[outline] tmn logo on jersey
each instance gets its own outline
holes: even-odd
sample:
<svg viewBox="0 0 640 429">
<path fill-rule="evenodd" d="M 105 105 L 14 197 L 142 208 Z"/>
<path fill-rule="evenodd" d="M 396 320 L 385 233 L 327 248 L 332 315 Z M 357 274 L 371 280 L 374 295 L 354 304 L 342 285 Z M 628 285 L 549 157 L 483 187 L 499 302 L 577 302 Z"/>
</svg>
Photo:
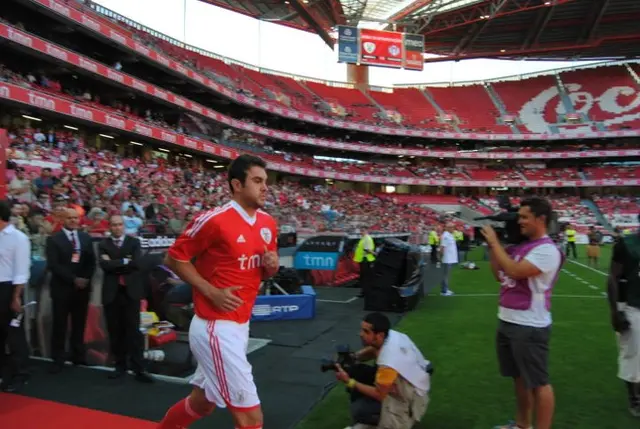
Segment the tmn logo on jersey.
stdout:
<svg viewBox="0 0 640 429">
<path fill-rule="evenodd" d="M 251 270 L 262 267 L 262 259 L 260 254 L 256 254 L 249 256 L 245 255 L 247 254 L 243 254 L 237 258 L 240 264 L 240 270 Z"/>
</svg>

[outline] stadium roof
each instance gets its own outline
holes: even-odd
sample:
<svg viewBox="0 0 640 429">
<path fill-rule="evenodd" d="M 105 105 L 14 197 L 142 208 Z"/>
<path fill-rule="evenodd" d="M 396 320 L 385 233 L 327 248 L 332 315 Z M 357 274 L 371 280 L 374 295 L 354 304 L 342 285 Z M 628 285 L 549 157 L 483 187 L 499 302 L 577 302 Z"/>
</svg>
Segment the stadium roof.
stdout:
<svg viewBox="0 0 640 429">
<path fill-rule="evenodd" d="M 331 35 L 336 25 L 357 25 L 361 27 L 402 31 L 425 34 L 425 52 L 439 56 L 425 61 L 456 60 L 474 58 L 492 58 L 558 60 L 592 60 L 640 58 L 640 1 L 636 0 L 284 0 L 200 0 L 260 19 L 316 33 L 332 48 L 335 43 Z"/>
</svg>

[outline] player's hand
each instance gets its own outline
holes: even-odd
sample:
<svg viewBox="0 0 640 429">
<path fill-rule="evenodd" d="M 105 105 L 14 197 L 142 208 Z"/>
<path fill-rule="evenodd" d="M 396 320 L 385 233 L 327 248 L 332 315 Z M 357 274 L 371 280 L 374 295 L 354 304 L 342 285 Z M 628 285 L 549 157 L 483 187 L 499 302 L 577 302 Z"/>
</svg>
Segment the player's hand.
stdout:
<svg viewBox="0 0 640 429">
<path fill-rule="evenodd" d="M 239 307 L 244 301 L 234 293 L 237 290 L 242 288 L 239 286 L 232 286 L 234 287 L 222 288 L 213 288 L 212 291 L 213 291 L 209 297 L 214 306 L 220 310 L 227 312 L 233 311 Z"/>
<path fill-rule="evenodd" d="M 263 265 L 267 272 L 272 273 L 276 273 L 279 268 L 279 259 L 278 255 L 276 251 L 269 251 L 265 245 L 265 252 L 263 256 Z"/>
<path fill-rule="evenodd" d="M 489 246 L 493 246 L 497 244 L 498 244 L 498 238 L 496 233 L 494 229 L 489 225 L 486 225 L 482 227 L 481 232 L 482 234 Z"/>
</svg>

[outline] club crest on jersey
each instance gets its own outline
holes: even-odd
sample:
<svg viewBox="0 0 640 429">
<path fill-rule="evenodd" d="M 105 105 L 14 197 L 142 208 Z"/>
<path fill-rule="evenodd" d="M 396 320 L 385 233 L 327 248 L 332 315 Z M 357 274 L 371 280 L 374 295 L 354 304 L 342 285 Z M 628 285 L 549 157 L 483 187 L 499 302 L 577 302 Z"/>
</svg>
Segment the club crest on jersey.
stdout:
<svg viewBox="0 0 640 429">
<path fill-rule="evenodd" d="M 270 229 L 268 228 L 261 228 L 260 233 L 261 236 L 265 242 L 265 243 L 270 244 L 270 243 L 272 239 L 272 234 Z"/>
</svg>

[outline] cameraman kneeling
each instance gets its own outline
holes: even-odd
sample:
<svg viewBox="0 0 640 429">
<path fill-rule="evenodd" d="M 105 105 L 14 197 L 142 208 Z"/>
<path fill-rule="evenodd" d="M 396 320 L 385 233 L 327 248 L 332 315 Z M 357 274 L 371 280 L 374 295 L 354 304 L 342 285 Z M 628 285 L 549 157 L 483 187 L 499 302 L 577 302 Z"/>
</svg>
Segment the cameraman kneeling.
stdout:
<svg viewBox="0 0 640 429">
<path fill-rule="evenodd" d="M 410 429 L 425 414 L 429 400 L 430 378 L 430 364 L 407 335 L 390 329 L 390 320 L 382 313 L 371 313 L 365 317 L 361 324 L 360 336 L 365 348 L 355 354 L 356 359 L 361 362 L 376 358 L 377 368 L 374 385 L 367 385 L 353 379 L 337 364 L 336 378 L 345 383 L 347 387 L 381 403 L 381 411 L 378 426 L 356 425 L 354 429 L 366 429 L 370 428 L 387 429 Z"/>
</svg>

